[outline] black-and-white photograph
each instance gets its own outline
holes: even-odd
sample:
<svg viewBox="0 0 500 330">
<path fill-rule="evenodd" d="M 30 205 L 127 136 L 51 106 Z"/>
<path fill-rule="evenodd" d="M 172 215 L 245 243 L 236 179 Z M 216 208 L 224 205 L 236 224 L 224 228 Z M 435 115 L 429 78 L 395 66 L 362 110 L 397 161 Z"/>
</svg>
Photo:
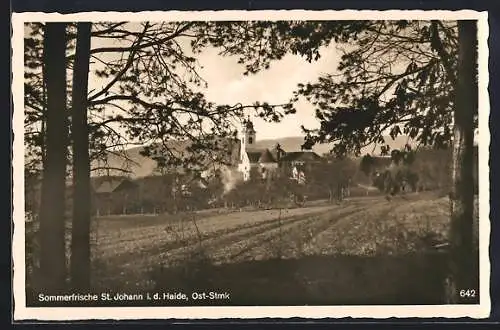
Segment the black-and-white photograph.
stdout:
<svg viewBox="0 0 500 330">
<path fill-rule="evenodd" d="M 14 164 L 16 194 L 14 260 L 18 288 L 14 298 L 25 311 L 67 307 L 63 315 L 78 307 L 115 307 L 376 306 L 460 306 L 463 316 L 476 307 L 489 308 L 488 130 L 487 67 L 484 63 L 486 48 L 484 18 L 477 11 L 455 16 L 429 13 L 394 15 L 381 14 L 334 16 L 288 15 L 284 12 L 268 17 L 233 15 L 209 19 L 200 12 L 174 19 L 157 15 L 124 14 L 64 17 L 25 15 L 17 22 L 18 52 L 14 54 L 14 79 L 21 83 L 14 101 Z"/>
</svg>

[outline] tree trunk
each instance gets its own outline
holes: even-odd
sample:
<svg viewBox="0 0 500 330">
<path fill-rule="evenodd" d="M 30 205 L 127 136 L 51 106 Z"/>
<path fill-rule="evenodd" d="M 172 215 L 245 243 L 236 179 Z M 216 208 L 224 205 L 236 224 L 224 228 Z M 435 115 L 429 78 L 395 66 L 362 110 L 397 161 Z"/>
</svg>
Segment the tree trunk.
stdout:
<svg viewBox="0 0 500 330">
<path fill-rule="evenodd" d="M 455 101 L 454 124 L 452 169 L 452 185 L 450 197 L 451 218 L 450 241 L 451 245 L 450 274 L 448 280 L 447 303 L 456 303 L 460 301 L 460 291 L 469 289 L 478 290 L 474 279 L 477 272 L 473 267 L 475 250 L 473 244 L 473 206 L 474 200 L 473 183 L 473 137 L 474 133 L 473 118 L 477 108 L 476 70 L 477 60 L 476 42 L 477 38 L 477 27 L 475 21 L 459 21 L 459 44 L 458 75 Z"/>
<path fill-rule="evenodd" d="M 71 281 L 74 289 L 83 290 L 90 288 L 90 236 L 91 204 L 89 138 L 87 115 L 87 100 L 90 51 L 90 45 L 91 23 L 78 23 L 77 30 L 77 38 L 75 59 L 73 75 L 72 112 L 73 158 L 73 172 L 74 196 L 71 255 Z"/>
<path fill-rule="evenodd" d="M 44 60 L 47 88 L 46 148 L 45 162 L 43 170 L 40 216 L 40 283 L 45 293 L 62 291 L 66 288 L 65 226 L 65 184 L 67 157 L 67 147 L 68 125 L 66 114 L 66 68 L 65 64 L 66 38 L 66 24 L 60 23 L 47 23 L 44 32 Z"/>
<path fill-rule="evenodd" d="M 46 64 L 42 63 L 42 95 L 43 101 L 42 110 L 40 135 L 41 147 L 41 156 L 42 168 L 45 168 L 46 156 L 46 127 L 47 103 L 46 80 L 46 74 L 45 65 Z"/>
</svg>

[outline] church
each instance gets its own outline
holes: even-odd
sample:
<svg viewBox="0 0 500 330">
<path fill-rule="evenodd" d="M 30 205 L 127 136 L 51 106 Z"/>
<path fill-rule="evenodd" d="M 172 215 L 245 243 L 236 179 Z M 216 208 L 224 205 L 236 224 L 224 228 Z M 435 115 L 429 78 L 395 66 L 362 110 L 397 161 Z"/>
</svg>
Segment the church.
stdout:
<svg viewBox="0 0 500 330">
<path fill-rule="evenodd" d="M 243 124 L 242 130 L 240 133 L 240 158 L 236 169 L 241 173 L 244 181 L 250 180 L 250 173 L 252 169 L 257 169 L 265 180 L 268 173 L 279 168 L 283 169 L 289 173 L 291 178 L 301 182 L 305 181 L 304 173 L 310 164 L 322 161 L 322 157 L 310 150 L 299 150 L 289 151 L 283 150 L 278 143 L 273 149 L 257 148 L 257 138 L 255 129 L 252 121 L 248 118 Z"/>
</svg>

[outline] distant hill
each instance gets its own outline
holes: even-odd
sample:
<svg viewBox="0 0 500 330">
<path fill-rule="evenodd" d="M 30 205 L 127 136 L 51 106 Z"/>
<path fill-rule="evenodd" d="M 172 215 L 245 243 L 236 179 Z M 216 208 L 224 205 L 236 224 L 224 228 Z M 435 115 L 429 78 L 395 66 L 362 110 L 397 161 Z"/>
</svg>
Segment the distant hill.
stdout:
<svg viewBox="0 0 500 330">
<path fill-rule="evenodd" d="M 118 175 L 129 176 L 133 178 L 143 177 L 151 175 L 155 172 L 156 166 L 156 161 L 148 157 L 144 157 L 139 153 L 145 148 L 141 147 L 136 147 L 125 150 L 122 155 L 124 156 L 108 153 L 107 162 L 99 162 L 95 161 L 91 166 L 92 168 L 103 167 L 109 167 L 109 170 L 101 169 L 92 172 L 92 176 Z"/>
<path fill-rule="evenodd" d="M 278 142 L 282 149 L 286 151 L 296 151 L 300 150 L 301 146 L 304 142 L 304 137 L 286 137 L 277 139 L 257 140 L 256 145 L 257 148 L 262 149 L 268 148 L 270 149 L 275 147 Z M 399 136 L 394 140 L 389 137 L 385 137 L 386 143 L 388 145 L 393 149 L 399 149 L 405 146 L 406 142 L 411 145 L 415 145 L 417 144 L 410 142 L 406 136 Z M 381 151 L 381 145 L 369 145 L 361 150 L 362 156 L 368 153 L 376 156 L 380 155 Z M 322 144 L 313 146 L 313 151 L 320 155 L 327 153 L 329 153 L 331 149 L 331 145 L 327 144 Z"/>
<path fill-rule="evenodd" d="M 93 176 L 113 175 L 126 175 L 135 178 L 151 175 L 155 173 L 156 163 L 152 158 L 142 156 L 140 153 L 143 147 L 135 147 L 125 151 L 124 154 L 128 160 L 126 160 L 122 157 L 113 154 L 109 154 L 106 165 L 112 169 L 108 170 L 99 170 L 92 173 Z M 304 137 L 285 137 L 285 138 L 258 140 L 256 142 L 256 148 L 263 149 L 267 148 L 272 149 L 279 143 L 282 149 L 289 152 L 301 150 L 301 146 L 304 141 Z M 407 143 L 407 137 L 400 136 L 393 140 L 389 137 L 386 138 L 386 142 L 392 149 L 401 148 Z M 380 155 L 380 145 L 375 146 L 371 145 L 362 149 L 362 155 L 368 153 L 374 155 Z M 313 146 L 313 151 L 320 155 L 330 152 L 331 146 L 327 144 Z M 103 162 L 99 163 L 93 162 L 92 167 L 104 166 Z M 116 169 L 122 169 L 128 172 L 121 171 Z"/>
</svg>

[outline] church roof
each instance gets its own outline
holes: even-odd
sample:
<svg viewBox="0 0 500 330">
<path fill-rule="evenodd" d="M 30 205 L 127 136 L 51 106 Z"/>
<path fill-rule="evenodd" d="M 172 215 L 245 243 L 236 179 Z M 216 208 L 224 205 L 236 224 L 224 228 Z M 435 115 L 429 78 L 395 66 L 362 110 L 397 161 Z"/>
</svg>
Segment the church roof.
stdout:
<svg viewBox="0 0 500 330">
<path fill-rule="evenodd" d="M 310 151 L 297 151 L 295 152 L 287 152 L 281 157 L 280 161 L 287 162 L 299 161 L 308 162 L 320 161 L 323 158 L 314 152 Z M 247 151 L 247 153 L 250 163 L 273 163 L 277 162 L 277 158 L 270 149 L 252 149 Z"/>
<path fill-rule="evenodd" d="M 272 153 L 271 153 L 269 149 L 252 149 L 247 151 L 247 155 L 249 159 L 250 163 L 272 163 L 276 162 L 276 160 Z"/>
<path fill-rule="evenodd" d="M 247 150 L 247 152 L 246 152 L 249 159 L 250 163 L 257 163 L 259 162 L 262 155 L 266 150 L 264 149 L 253 149 L 251 150 Z"/>
<path fill-rule="evenodd" d="M 260 163 L 272 163 L 277 161 L 275 159 L 269 150 L 267 149 L 263 152 L 262 152 L 260 157 L 259 160 Z"/>
<path fill-rule="evenodd" d="M 311 161 L 318 161 L 322 159 L 319 155 L 314 152 L 310 151 L 298 151 L 294 152 L 286 152 L 284 156 L 280 159 L 285 162 L 300 161 L 310 162 Z"/>
</svg>

